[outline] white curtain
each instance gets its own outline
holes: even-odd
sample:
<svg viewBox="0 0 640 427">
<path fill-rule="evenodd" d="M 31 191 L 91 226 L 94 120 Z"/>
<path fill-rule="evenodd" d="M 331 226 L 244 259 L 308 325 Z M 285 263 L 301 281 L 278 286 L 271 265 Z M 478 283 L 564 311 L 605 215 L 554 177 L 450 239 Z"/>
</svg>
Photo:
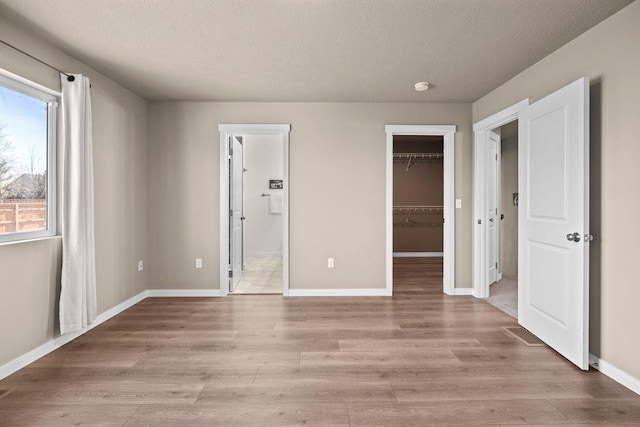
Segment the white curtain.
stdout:
<svg viewBox="0 0 640 427">
<path fill-rule="evenodd" d="M 60 298 L 60 329 L 62 334 L 78 331 L 96 320 L 96 291 L 93 174 L 92 131 L 90 88 L 89 79 L 76 73 L 73 81 L 69 81 L 66 75 L 61 75 L 62 91 L 62 135 L 59 148 L 61 174 L 61 204 L 63 248 L 61 293 Z"/>
</svg>

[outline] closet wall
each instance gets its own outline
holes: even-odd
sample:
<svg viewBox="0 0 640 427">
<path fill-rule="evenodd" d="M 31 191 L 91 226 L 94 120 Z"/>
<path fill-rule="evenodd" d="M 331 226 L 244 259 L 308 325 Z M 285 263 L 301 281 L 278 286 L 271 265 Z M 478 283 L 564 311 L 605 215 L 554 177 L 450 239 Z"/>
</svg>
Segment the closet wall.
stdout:
<svg viewBox="0 0 640 427">
<path fill-rule="evenodd" d="M 394 212 L 393 253 L 424 252 L 443 252 L 443 136 L 395 136 L 394 141 L 394 174 L 393 179 L 394 187 L 393 198 Z"/>
</svg>

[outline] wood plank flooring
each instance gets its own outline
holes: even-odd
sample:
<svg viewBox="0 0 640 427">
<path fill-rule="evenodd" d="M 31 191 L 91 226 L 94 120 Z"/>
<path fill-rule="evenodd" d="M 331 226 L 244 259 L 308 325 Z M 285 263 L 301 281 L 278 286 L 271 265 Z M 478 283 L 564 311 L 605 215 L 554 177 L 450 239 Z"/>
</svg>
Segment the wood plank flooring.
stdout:
<svg viewBox="0 0 640 427">
<path fill-rule="evenodd" d="M 226 298 L 148 298 L 81 337 L 0 382 L 0 425 L 84 425 L 365 426 L 485 425 L 640 425 L 640 397 L 596 371 L 581 372 L 547 347 L 529 347 L 502 329 L 518 325 L 515 320 L 486 302 L 469 297 L 450 297 L 442 294 L 442 265 L 439 259 L 397 259 L 394 265 L 395 297 L 339 298 L 284 298 L 273 295 L 237 295 Z"/>
</svg>

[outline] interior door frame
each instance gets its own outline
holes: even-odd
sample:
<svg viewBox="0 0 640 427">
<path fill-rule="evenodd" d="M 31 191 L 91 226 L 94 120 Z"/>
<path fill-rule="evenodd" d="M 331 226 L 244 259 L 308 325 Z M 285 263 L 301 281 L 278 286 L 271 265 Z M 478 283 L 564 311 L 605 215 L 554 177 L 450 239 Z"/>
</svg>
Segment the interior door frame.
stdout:
<svg viewBox="0 0 640 427">
<path fill-rule="evenodd" d="M 424 136 L 442 136 L 444 140 L 443 149 L 444 182 L 443 195 L 444 220 L 443 241 L 443 290 L 446 295 L 455 295 L 455 219 L 454 152 L 456 125 L 385 125 L 386 135 L 386 295 L 393 296 L 393 137 L 397 135 Z"/>
<path fill-rule="evenodd" d="M 487 199 L 487 179 L 486 158 L 488 147 L 489 131 L 519 119 L 520 113 L 529 106 L 531 100 L 527 98 L 473 125 L 474 135 L 474 195 L 473 202 L 474 206 L 473 245 L 473 286 L 472 294 L 477 298 L 487 298 L 490 294 L 489 272 L 487 266 L 489 250 L 486 209 Z"/>
<path fill-rule="evenodd" d="M 220 296 L 225 297 L 229 294 L 228 275 L 229 243 L 229 164 L 228 160 L 229 146 L 229 135 L 251 134 L 270 135 L 281 135 L 283 143 L 283 209 L 282 213 L 283 227 L 283 296 L 289 296 L 289 136 L 291 128 L 291 124 L 219 124 L 218 128 L 219 132 L 220 183 L 219 220 L 220 224 L 219 231 L 220 240 L 219 249 L 220 254 L 219 261 L 220 274 L 219 279 Z"/>
</svg>

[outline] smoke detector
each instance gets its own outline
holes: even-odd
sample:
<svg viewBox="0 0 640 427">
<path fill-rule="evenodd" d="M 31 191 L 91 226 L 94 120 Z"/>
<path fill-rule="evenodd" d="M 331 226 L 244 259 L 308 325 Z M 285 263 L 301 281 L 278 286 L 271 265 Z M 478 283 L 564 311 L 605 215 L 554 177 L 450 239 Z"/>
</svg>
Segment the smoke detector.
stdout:
<svg viewBox="0 0 640 427">
<path fill-rule="evenodd" d="M 419 92 L 423 92 L 429 89 L 429 83 L 427 82 L 416 82 L 414 86 L 415 91 Z"/>
</svg>

